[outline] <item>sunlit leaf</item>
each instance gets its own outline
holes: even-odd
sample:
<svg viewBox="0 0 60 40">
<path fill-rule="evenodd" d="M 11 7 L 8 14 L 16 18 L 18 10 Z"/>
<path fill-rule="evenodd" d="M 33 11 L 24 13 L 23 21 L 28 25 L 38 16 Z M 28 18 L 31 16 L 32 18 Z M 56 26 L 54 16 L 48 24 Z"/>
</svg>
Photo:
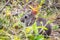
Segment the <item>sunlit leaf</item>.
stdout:
<svg viewBox="0 0 60 40">
<path fill-rule="evenodd" d="M 38 33 L 38 29 L 36 23 L 36 21 L 32 26 L 32 28 L 35 34 L 37 35 Z"/>
<path fill-rule="evenodd" d="M 27 27 L 25 31 L 27 32 L 25 33 L 28 33 L 32 30 L 31 27 Z"/>
<path fill-rule="evenodd" d="M 5 14 L 6 12 L 6 16 L 10 16 L 11 14 L 10 7 L 7 6 L 6 9 Z"/>
<path fill-rule="evenodd" d="M 14 38 L 14 40 L 20 40 L 20 37 L 19 37 L 15 35 Z"/>
<path fill-rule="evenodd" d="M 44 30 L 49 30 L 44 26 L 38 26 L 38 28 L 40 28 Z"/>
</svg>

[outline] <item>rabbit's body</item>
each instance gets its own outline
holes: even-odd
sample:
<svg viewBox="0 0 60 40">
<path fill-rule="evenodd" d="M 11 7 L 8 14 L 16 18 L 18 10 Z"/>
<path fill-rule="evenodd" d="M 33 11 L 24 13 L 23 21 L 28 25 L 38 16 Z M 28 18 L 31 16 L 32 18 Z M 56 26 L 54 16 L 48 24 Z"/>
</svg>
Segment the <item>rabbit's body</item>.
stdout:
<svg viewBox="0 0 60 40">
<path fill-rule="evenodd" d="M 21 22 L 25 23 L 27 27 L 30 26 L 36 21 L 37 27 L 40 26 L 42 26 L 42 24 L 40 22 L 44 23 L 43 24 L 43 27 L 44 25 L 48 30 L 44 30 L 46 31 L 43 33 L 46 37 L 48 34 L 48 37 L 51 33 L 51 26 L 52 25 L 48 24 L 46 26 L 45 25 L 47 22 L 47 20 L 43 18 L 40 18 L 40 17 L 36 20 L 35 16 L 32 14 L 28 14 L 24 15 L 21 19 Z M 40 35 L 41 34 L 42 34 L 43 29 L 40 33 L 40 31 L 42 29 L 38 29 Z"/>
</svg>

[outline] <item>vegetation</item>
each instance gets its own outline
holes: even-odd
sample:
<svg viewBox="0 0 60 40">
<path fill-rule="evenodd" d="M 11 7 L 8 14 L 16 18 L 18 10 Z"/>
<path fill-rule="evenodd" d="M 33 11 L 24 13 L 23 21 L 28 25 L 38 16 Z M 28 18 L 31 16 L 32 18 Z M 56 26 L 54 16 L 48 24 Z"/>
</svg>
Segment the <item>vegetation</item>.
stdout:
<svg viewBox="0 0 60 40">
<path fill-rule="evenodd" d="M 39 17 L 40 17 L 44 18 L 48 20 L 46 24 L 48 24 L 53 23 L 57 16 L 56 17 L 57 14 L 55 13 L 59 13 L 59 10 L 58 9 L 54 7 L 55 8 L 51 8 L 49 4 L 47 4 L 47 6 L 43 4 L 47 3 L 45 1 L 47 0 L 0 0 L 0 40 L 50 40 L 50 35 L 49 37 L 48 35 L 49 38 L 45 38 L 44 35 L 40 34 L 39 33 L 38 29 L 40 28 L 44 31 L 43 32 L 46 30 L 48 30 L 45 26 L 41 25 L 43 26 L 37 26 L 36 21 L 38 18 Z M 35 22 L 30 26 L 27 27 L 25 24 L 26 23 L 21 22 L 21 20 L 20 20 L 24 15 L 25 14 L 29 13 L 27 14 L 31 13 L 31 11 L 33 15 L 34 14 L 36 18 Z M 59 26 L 57 24 L 53 26 L 52 29 L 52 30 L 56 30 L 59 29 Z M 44 24 L 42 22 L 39 23 Z M 58 11 L 57 12 L 57 10 L 58 10 Z"/>
</svg>

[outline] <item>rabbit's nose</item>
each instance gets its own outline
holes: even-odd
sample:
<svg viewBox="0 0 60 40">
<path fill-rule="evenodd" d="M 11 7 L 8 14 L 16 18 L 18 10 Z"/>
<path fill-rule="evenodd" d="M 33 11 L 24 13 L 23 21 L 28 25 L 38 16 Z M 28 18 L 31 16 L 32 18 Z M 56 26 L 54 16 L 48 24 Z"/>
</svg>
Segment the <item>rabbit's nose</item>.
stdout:
<svg viewBox="0 0 60 40">
<path fill-rule="evenodd" d="M 24 20 L 22 19 L 19 20 L 24 23 Z"/>
</svg>

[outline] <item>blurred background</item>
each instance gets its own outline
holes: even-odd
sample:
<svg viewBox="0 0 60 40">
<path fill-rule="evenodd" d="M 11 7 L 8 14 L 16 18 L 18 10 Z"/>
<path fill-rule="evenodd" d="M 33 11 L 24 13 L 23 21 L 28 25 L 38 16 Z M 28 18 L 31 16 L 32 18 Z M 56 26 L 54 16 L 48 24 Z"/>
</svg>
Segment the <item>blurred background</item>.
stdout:
<svg viewBox="0 0 60 40">
<path fill-rule="evenodd" d="M 0 0 L 0 40 L 60 40 L 60 0 Z M 35 22 L 37 18 L 37 21 L 39 17 L 41 17 L 49 21 L 49 23 L 51 23 L 52 28 L 51 26 L 52 30 L 51 34 L 48 39 L 43 37 L 45 36 L 40 34 L 38 34 L 38 32 L 37 31 L 39 30 L 35 28 L 37 28 L 37 26 L 36 25 L 38 24 L 33 24 Z M 26 17 L 24 18 L 30 17 L 30 18 L 26 19 L 23 20 L 25 20 L 29 22 L 30 22 L 30 21 L 31 18 L 33 18 L 33 21 L 32 19 L 31 22 L 34 22 L 30 24 L 32 24 L 32 25 L 27 27 L 26 25 L 28 24 L 25 25 L 25 23 L 21 22 L 21 18 L 22 18 L 26 15 L 28 16 Z M 36 32 L 36 33 L 35 35 L 34 33 L 33 35 L 32 31 Z M 31 15 L 29 16 L 29 14 L 34 14 L 32 15 L 34 16 Z M 35 20 L 34 18 L 35 16 L 36 18 Z M 41 27 L 44 29 L 46 28 Z M 37 34 L 39 35 L 37 36 L 36 35 L 36 34 Z"/>
</svg>

